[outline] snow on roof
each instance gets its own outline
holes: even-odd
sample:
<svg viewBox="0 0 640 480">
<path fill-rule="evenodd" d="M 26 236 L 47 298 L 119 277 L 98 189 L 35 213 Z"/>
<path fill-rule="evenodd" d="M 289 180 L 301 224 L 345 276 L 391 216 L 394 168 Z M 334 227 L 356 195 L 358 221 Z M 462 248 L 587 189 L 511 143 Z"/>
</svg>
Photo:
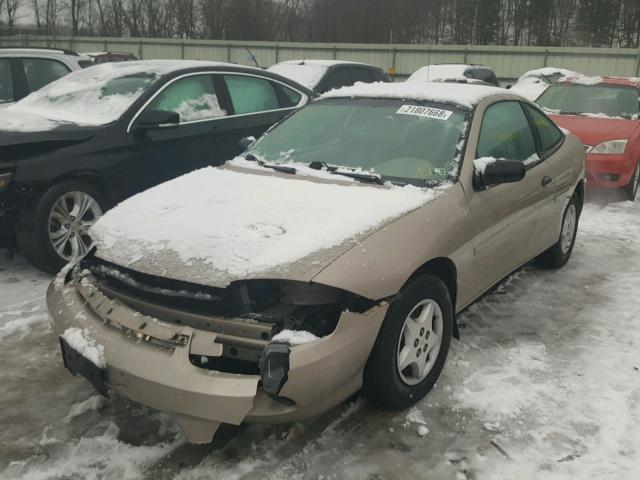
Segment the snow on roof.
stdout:
<svg viewBox="0 0 640 480">
<path fill-rule="evenodd" d="M 358 81 L 354 86 L 346 87 L 328 92 L 321 98 L 348 98 L 352 97 L 371 98 L 393 98 L 420 101 L 427 101 L 457 104 L 464 107 L 471 108 L 487 97 L 498 94 L 509 94 L 507 90 L 501 88 L 489 86 L 439 82 L 423 82 L 379 83 L 366 84 Z"/>
<path fill-rule="evenodd" d="M 141 193 L 120 204 L 101 217 L 91 230 L 91 235 L 98 247 L 97 255 L 105 260 L 149 273 L 170 275 L 176 279 L 224 287 L 232 281 L 271 273 L 299 260 L 322 250 L 339 246 L 360 234 L 415 209 L 436 197 L 436 192 L 416 187 L 385 187 L 356 184 L 321 183 L 307 180 L 208 167 L 188 174 Z"/>
<path fill-rule="evenodd" d="M 575 75 L 580 75 L 575 72 L 567 69 L 556 67 L 545 67 L 537 69 L 531 70 L 523 74 L 518 81 L 518 82 L 528 77 L 549 76 L 559 74 L 566 76 Z"/>
<path fill-rule="evenodd" d="M 168 60 L 152 60 L 115 63 L 106 63 L 73 72 L 33 93 L 5 110 L 9 115 L 0 116 L 0 130 L 11 131 L 40 131 L 53 129 L 63 123 L 75 123 L 80 125 L 93 126 L 103 125 L 117 120 L 143 92 L 143 88 L 133 91 L 105 95 L 103 90 L 111 81 L 120 78 L 144 74 L 157 78 L 180 69 L 228 64 L 198 61 Z"/>
<path fill-rule="evenodd" d="M 471 65 L 465 64 L 439 64 L 437 65 L 430 65 L 422 67 L 412 74 L 407 80 L 407 82 L 412 82 L 416 81 L 421 82 L 426 82 L 438 79 L 446 79 L 464 76 L 465 70 L 471 67 Z"/>
<path fill-rule="evenodd" d="M 638 77 L 595 76 L 589 76 L 581 74 L 573 74 L 560 79 L 559 82 L 568 83 L 572 83 L 584 85 L 595 85 L 599 84 L 612 85 L 619 85 L 632 86 L 640 88 L 640 78 Z"/>
<path fill-rule="evenodd" d="M 328 69 L 332 66 L 342 64 L 366 65 L 362 63 L 339 60 L 292 60 L 285 61 L 275 64 L 268 68 L 268 71 L 279 74 L 297 82 L 310 89 L 314 89 L 322 79 Z"/>
</svg>

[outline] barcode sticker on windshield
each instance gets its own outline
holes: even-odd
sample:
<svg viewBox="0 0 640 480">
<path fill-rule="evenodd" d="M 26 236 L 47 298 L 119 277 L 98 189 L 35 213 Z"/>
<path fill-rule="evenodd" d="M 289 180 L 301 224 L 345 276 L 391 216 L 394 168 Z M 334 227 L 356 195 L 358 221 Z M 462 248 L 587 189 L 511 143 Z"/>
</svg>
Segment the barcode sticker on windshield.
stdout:
<svg viewBox="0 0 640 480">
<path fill-rule="evenodd" d="M 404 105 L 396 112 L 397 114 L 414 115 L 428 118 L 432 118 L 442 120 L 448 120 L 451 115 L 452 115 L 453 111 L 444 110 L 430 107 L 411 105 Z"/>
</svg>

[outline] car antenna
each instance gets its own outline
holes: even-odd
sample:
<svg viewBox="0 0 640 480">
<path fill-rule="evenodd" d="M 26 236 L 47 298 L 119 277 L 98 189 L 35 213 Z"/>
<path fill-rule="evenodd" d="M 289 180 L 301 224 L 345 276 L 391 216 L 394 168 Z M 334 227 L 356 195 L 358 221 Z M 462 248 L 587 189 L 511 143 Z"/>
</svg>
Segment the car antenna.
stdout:
<svg viewBox="0 0 640 480">
<path fill-rule="evenodd" d="M 254 65 L 258 68 L 260 68 L 255 55 L 254 55 L 248 47 L 245 47 L 247 51 L 249 54 L 249 59 L 253 61 Z"/>
</svg>

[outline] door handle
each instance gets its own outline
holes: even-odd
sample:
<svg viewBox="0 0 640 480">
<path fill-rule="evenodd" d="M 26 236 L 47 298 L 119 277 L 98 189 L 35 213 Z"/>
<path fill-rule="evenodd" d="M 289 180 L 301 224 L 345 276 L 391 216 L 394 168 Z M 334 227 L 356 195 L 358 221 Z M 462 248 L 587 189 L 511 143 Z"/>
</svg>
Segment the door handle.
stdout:
<svg viewBox="0 0 640 480">
<path fill-rule="evenodd" d="M 541 182 L 543 187 L 545 187 L 551 183 L 552 182 L 552 178 L 549 176 L 544 176 Z"/>
</svg>

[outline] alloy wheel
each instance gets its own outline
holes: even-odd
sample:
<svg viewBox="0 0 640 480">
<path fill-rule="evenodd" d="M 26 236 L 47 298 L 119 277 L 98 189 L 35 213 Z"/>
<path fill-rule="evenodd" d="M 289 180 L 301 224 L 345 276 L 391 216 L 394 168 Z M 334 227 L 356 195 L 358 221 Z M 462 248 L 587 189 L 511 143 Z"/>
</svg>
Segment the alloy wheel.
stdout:
<svg viewBox="0 0 640 480">
<path fill-rule="evenodd" d="M 574 203 L 571 203 L 568 208 L 565 215 L 561 235 L 561 246 L 562 254 L 565 255 L 569 252 L 573 243 L 577 221 L 577 209 Z"/>
<path fill-rule="evenodd" d="M 397 348 L 397 370 L 404 383 L 408 385 L 415 385 L 423 381 L 432 369 L 435 363 L 442 344 L 443 328 L 443 314 L 438 304 L 434 300 L 426 299 L 417 303 L 406 318 L 403 325 Z"/>
<path fill-rule="evenodd" d="M 66 193 L 55 202 L 50 212 L 48 233 L 51 244 L 58 255 L 66 261 L 71 261 L 87 253 L 92 243 L 88 233 L 89 229 L 103 213 L 95 199 L 85 192 L 74 191 Z"/>
</svg>

